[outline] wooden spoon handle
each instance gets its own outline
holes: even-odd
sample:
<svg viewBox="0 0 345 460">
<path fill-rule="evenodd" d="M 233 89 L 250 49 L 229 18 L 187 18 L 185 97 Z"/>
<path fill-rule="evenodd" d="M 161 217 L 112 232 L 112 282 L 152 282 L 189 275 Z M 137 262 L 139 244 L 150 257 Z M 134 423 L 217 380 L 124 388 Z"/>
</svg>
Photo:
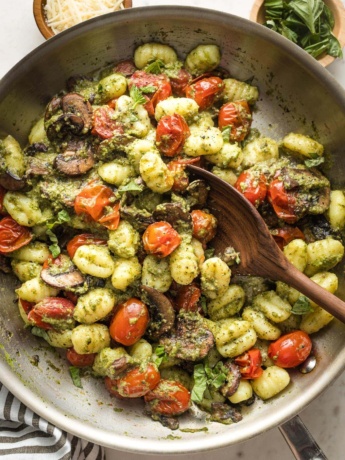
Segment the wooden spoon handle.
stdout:
<svg viewBox="0 0 345 460">
<path fill-rule="evenodd" d="M 298 270 L 291 264 L 287 264 L 285 271 L 279 273 L 279 279 L 288 284 L 312 300 L 318 305 L 323 308 L 345 324 L 345 302 L 318 285 L 305 275 Z"/>
</svg>

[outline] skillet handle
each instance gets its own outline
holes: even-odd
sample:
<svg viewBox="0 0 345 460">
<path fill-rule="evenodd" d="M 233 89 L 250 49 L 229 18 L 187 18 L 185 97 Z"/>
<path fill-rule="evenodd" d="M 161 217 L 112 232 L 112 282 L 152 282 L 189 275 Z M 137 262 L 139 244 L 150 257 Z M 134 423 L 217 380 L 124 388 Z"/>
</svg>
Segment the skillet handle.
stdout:
<svg viewBox="0 0 345 460">
<path fill-rule="evenodd" d="M 310 433 L 298 415 L 281 425 L 279 429 L 292 452 L 297 460 L 327 460 L 327 458 Z"/>
</svg>

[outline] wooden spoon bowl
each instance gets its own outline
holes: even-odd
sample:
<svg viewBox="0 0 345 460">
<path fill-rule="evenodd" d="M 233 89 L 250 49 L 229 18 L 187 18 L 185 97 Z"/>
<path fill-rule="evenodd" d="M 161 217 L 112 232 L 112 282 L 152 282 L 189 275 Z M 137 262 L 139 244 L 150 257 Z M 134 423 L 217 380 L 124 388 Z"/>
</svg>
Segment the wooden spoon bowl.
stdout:
<svg viewBox="0 0 345 460">
<path fill-rule="evenodd" d="M 207 181 L 211 188 L 208 201 L 208 207 L 218 220 L 218 232 L 213 245 L 216 252 L 223 252 L 227 247 L 231 246 L 240 253 L 240 264 L 233 270 L 240 274 L 255 275 L 277 281 L 282 281 L 293 287 L 340 320 L 345 323 L 345 302 L 316 284 L 292 265 L 279 248 L 268 229 L 264 221 L 254 206 L 236 189 L 210 172 L 196 166 L 188 165 L 188 169 L 194 175 Z"/>
</svg>

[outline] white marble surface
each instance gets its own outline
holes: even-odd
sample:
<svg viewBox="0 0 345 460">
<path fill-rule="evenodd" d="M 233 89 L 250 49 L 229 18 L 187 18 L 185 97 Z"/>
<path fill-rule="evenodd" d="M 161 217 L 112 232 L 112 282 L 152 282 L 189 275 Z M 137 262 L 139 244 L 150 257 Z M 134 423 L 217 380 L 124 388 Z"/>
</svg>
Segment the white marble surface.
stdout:
<svg viewBox="0 0 345 460">
<path fill-rule="evenodd" d="M 332 386 L 325 391 L 322 395 L 300 414 L 302 419 L 309 429 L 330 460 L 341 460 L 345 458 L 345 440 L 344 436 L 345 416 L 345 371 Z M 0 78 L 15 64 L 23 57 L 37 46 L 45 41 L 36 26 L 32 12 L 32 0 L 15 0 L 9 1 L 1 0 L 0 39 Z M 259 460 L 292 460 L 293 456 L 282 437 L 278 429 L 273 429 L 247 442 L 214 451 L 197 454 L 188 454 L 188 460 L 208 460 L 212 455 L 218 460 L 252 459 Z M 206 7 L 210 7 L 248 18 L 250 10 L 254 0 L 133 0 L 133 6 L 160 5 L 186 5 Z M 107 460 L 132 460 L 171 459 L 171 456 L 162 456 L 138 455 L 107 449 Z M 345 60 L 337 60 L 327 68 L 345 88 Z M 173 458 L 179 460 L 187 459 L 187 455 L 177 455 Z"/>
</svg>

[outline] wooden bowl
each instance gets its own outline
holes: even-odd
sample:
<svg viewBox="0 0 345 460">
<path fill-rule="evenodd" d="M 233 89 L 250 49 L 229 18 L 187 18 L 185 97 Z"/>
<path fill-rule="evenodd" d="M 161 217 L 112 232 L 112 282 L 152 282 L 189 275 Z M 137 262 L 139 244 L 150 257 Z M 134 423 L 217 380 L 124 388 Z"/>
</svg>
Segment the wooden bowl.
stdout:
<svg viewBox="0 0 345 460">
<path fill-rule="evenodd" d="M 324 2 L 330 9 L 333 13 L 335 22 L 335 25 L 333 30 L 333 34 L 339 41 L 342 48 L 344 48 L 345 44 L 345 10 L 343 4 L 341 0 L 324 0 Z M 265 22 L 265 17 L 264 0 L 255 0 L 255 1 L 250 14 L 250 19 L 255 22 L 262 24 Z M 335 60 L 335 58 L 331 56 L 326 54 L 322 54 L 317 60 L 321 65 L 325 67 Z"/>
<path fill-rule="evenodd" d="M 38 27 L 42 35 L 47 39 L 48 39 L 55 35 L 52 29 L 47 25 L 47 21 L 45 11 L 46 0 L 33 0 L 33 11 L 35 20 Z M 132 0 L 124 0 L 123 2 L 124 8 L 132 8 Z"/>
</svg>

